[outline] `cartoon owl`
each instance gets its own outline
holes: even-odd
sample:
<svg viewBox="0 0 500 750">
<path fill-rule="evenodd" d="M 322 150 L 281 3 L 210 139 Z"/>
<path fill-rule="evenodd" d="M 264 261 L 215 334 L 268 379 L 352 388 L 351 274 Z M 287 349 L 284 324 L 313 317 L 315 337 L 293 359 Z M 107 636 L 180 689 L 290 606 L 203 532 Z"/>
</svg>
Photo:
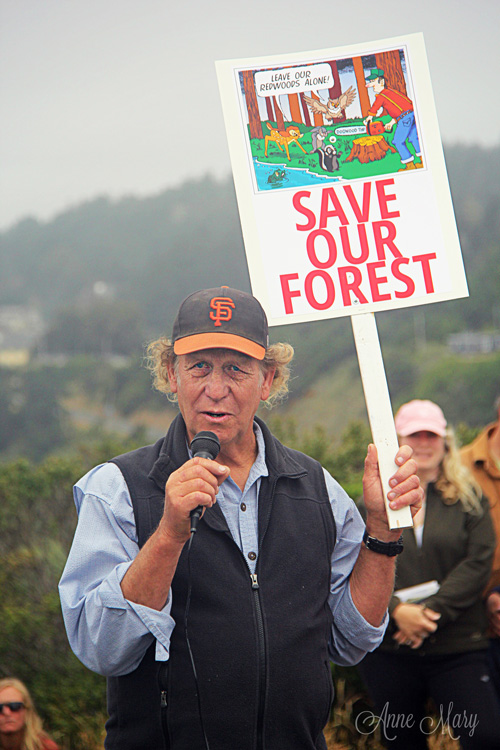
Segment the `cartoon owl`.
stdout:
<svg viewBox="0 0 500 750">
<path fill-rule="evenodd" d="M 336 99 L 329 99 L 326 105 L 319 100 L 304 95 L 304 99 L 313 112 L 322 114 L 326 120 L 332 120 L 340 117 L 347 107 L 355 100 L 357 93 L 351 85 L 349 88 Z"/>
</svg>

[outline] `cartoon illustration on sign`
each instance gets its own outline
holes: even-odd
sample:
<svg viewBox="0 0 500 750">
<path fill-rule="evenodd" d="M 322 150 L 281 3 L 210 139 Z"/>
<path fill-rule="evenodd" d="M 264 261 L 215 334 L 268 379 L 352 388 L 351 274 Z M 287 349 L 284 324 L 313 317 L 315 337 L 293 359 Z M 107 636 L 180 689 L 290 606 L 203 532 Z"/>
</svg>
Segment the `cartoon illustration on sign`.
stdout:
<svg viewBox="0 0 500 750">
<path fill-rule="evenodd" d="M 316 152 L 319 158 L 319 163 L 323 171 L 331 173 L 338 171 L 340 167 L 339 156 L 342 154 L 332 145 L 328 145 L 324 148 L 318 148 Z M 333 135 L 332 138 L 336 138 Z"/>
<path fill-rule="evenodd" d="M 315 98 L 304 95 L 304 99 L 306 103 L 314 114 L 322 114 L 326 120 L 331 122 L 336 121 L 341 121 L 346 119 L 345 110 L 353 102 L 356 97 L 356 93 L 351 85 L 348 90 L 336 99 L 329 99 L 326 105 L 319 100 Z"/>
<path fill-rule="evenodd" d="M 468 294 L 423 38 L 420 33 L 407 36 L 329 49 L 220 61 L 216 65 L 235 186 L 252 289 L 262 303 L 271 326 L 349 316 L 354 319 L 363 314 L 446 301 Z"/>
<path fill-rule="evenodd" d="M 327 136 L 327 131 L 325 127 L 321 126 L 319 127 L 315 127 L 311 132 L 312 149 L 311 149 L 310 153 L 315 153 L 318 149 L 322 148 L 324 142 Z"/>
<path fill-rule="evenodd" d="M 425 167 L 418 131 L 416 111 L 406 50 L 402 47 L 381 52 L 333 60 L 316 60 L 309 62 L 238 71 L 241 94 L 240 109 L 248 135 L 248 154 L 252 162 L 256 192 L 276 188 L 276 183 L 268 181 L 269 166 L 288 170 L 286 188 L 373 177 Z"/>
<path fill-rule="evenodd" d="M 421 157 L 420 148 L 414 113 L 413 103 L 405 94 L 398 90 L 389 88 L 386 84 L 384 70 L 377 68 L 372 70 L 366 81 L 366 86 L 372 88 L 376 95 L 375 102 L 368 112 L 368 116 L 364 121 L 368 129 L 373 119 L 380 109 L 385 110 L 391 119 L 383 128 L 390 133 L 395 125 L 395 130 L 392 141 L 400 156 L 402 165 L 402 169 L 419 168 L 423 167 L 421 158 L 415 160 L 414 156 Z M 407 143 L 413 145 L 414 155 L 409 149 Z"/>
<path fill-rule="evenodd" d="M 270 123 L 266 123 L 266 124 L 270 132 L 265 138 L 265 156 L 267 156 L 269 142 L 274 142 L 282 152 L 284 146 L 288 160 L 290 161 L 289 145 L 295 143 L 305 154 L 306 152 L 299 141 L 299 138 L 303 137 L 303 133 L 300 132 L 299 128 L 292 126 L 287 127 L 285 131 L 279 131 L 272 127 Z"/>
<path fill-rule="evenodd" d="M 287 173 L 285 169 L 274 169 L 268 176 L 267 181 L 273 188 L 282 187 L 284 183 L 288 181 Z"/>
</svg>

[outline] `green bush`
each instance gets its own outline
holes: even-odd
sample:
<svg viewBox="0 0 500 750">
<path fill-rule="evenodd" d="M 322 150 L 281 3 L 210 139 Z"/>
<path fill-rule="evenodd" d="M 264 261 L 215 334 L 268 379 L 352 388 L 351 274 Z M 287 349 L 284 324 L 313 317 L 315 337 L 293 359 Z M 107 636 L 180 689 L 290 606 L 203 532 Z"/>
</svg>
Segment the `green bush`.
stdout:
<svg viewBox="0 0 500 750">
<path fill-rule="evenodd" d="M 16 676 L 26 683 L 49 732 L 65 750 L 91 750 L 102 747 L 102 731 L 105 719 L 105 679 L 86 669 L 72 653 L 68 643 L 61 613 L 57 588 L 74 532 L 76 516 L 72 500 L 72 486 L 91 466 L 132 447 L 128 444 L 109 439 L 65 458 L 49 458 L 37 466 L 24 459 L 0 465 L 0 589 L 0 677 Z"/>
</svg>

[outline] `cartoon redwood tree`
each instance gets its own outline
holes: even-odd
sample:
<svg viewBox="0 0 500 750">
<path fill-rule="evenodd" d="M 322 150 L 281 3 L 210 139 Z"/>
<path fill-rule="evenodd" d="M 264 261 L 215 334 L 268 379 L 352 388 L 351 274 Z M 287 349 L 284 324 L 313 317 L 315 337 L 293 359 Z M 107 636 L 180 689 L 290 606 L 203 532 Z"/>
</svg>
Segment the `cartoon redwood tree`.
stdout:
<svg viewBox="0 0 500 750">
<path fill-rule="evenodd" d="M 304 122 L 306 126 L 311 127 L 311 121 L 307 104 L 304 98 L 304 93 L 300 91 L 299 98 L 300 96 L 300 101 L 302 105 L 302 110 L 304 114 Z"/>
<path fill-rule="evenodd" d="M 329 99 L 336 99 L 340 97 L 342 93 L 342 90 L 340 82 L 340 78 L 338 72 L 337 62 L 334 60 L 328 63 L 331 67 L 334 84 L 329 90 Z M 334 118 L 332 122 L 335 123 L 342 122 L 346 120 L 346 115 L 345 110 L 343 110 L 338 118 Z"/>
<path fill-rule="evenodd" d="M 255 91 L 254 78 L 254 71 L 243 71 L 242 73 L 246 104 L 249 118 L 250 138 L 255 138 L 264 139 L 259 110 Z"/>
<path fill-rule="evenodd" d="M 292 121 L 298 124 L 302 123 L 302 117 L 299 99 L 299 94 L 293 93 L 288 95 L 291 117 Z"/>
<path fill-rule="evenodd" d="M 285 127 L 284 119 L 282 111 L 279 105 L 279 101 L 278 101 L 277 97 L 273 96 L 272 99 L 273 99 L 274 107 L 276 115 L 276 126 L 279 131 L 284 131 Z"/>
<path fill-rule="evenodd" d="M 406 84 L 401 64 L 400 53 L 398 49 L 376 54 L 376 62 L 377 66 L 384 71 L 385 83 L 386 87 L 397 91 L 407 96 Z"/>
<path fill-rule="evenodd" d="M 370 107 L 370 101 L 365 82 L 365 76 L 362 58 L 360 57 L 354 57 L 352 60 L 355 74 L 357 87 L 362 115 L 365 118 Z"/>
</svg>

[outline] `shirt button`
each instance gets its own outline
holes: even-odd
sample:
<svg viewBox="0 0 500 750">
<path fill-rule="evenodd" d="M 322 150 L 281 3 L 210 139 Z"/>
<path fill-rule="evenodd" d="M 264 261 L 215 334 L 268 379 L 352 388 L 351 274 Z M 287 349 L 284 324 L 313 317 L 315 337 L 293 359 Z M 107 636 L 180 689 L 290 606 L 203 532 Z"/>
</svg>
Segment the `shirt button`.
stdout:
<svg viewBox="0 0 500 750">
<path fill-rule="evenodd" d="M 242 502 L 240 506 L 241 511 L 246 511 L 246 507 L 247 507 L 245 503 Z"/>
<path fill-rule="evenodd" d="M 255 552 L 252 551 L 248 553 L 248 558 L 253 561 L 255 560 L 257 556 Z"/>
</svg>

